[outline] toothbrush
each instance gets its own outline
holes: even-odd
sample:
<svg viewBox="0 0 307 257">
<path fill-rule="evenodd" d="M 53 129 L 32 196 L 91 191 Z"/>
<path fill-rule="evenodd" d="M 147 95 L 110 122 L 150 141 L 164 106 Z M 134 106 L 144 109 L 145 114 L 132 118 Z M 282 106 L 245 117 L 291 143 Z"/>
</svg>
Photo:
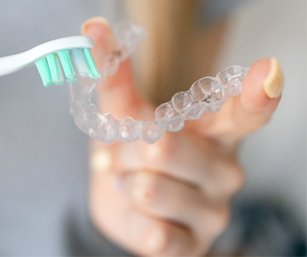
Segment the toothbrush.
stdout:
<svg viewBox="0 0 307 257">
<path fill-rule="evenodd" d="M 74 37 L 69 37 L 58 39 L 44 43 L 22 53 L 4 57 L 0 57 L 0 77 L 17 71 L 25 67 L 35 63 L 41 78 L 44 86 L 47 87 L 55 85 L 59 85 L 76 81 L 77 77 L 76 68 L 79 75 L 83 77 L 88 77 L 96 80 L 100 78 L 100 74 L 98 71 L 90 50 L 93 46 L 92 42 L 89 37 L 81 36 L 72 36 Z"/>
</svg>

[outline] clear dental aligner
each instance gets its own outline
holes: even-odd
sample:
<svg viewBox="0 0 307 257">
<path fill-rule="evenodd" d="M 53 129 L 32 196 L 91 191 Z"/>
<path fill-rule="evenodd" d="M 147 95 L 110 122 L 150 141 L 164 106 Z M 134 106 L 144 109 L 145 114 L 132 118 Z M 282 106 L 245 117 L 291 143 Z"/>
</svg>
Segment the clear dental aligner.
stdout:
<svg viewBox="0 0 307 257">
<path fill-rule="evenodd" d="M 105 143 L 110 143 L 114 141 L 126 142 L 130 142 L 141 139 L 149 143 L 155 143 L 167 131 L 175 132 L 183 129 L 185 120 L 192 120 L 199 119 L 206 112 L 218 112 L 222 105 L 229 97 L 241 94 L 242 82 L 248 69 L 238 66 L 230 66 L 217 74 L 215 77 L 205 77 L 200 79 L 193 83 L 189 90 L 176 93 L 171 100 L 158 106 L 155 111 L 155 119 L 148 121 L 138 121 L 130 117 L 126 117 L 120 120 L 115 119 L 110 113 L 99 113 L 97 107 L 92 101 L 92 94 L 98 82 L 85 76 L 79 76 L 77 81 L 70 85 L 71 95 L 71 110 L 76 126 L 86 134 Z M 104 58 L 104 64 L 101 73 L 103 78 L 116 72 L 120 63 L 128 58 L 138 44 L 143 38 L 145 34 L 141 28 L 129 23 L 122 23 L 114 29 L 117 40 L 117 46 L 114 51 Z"/>
</svg>

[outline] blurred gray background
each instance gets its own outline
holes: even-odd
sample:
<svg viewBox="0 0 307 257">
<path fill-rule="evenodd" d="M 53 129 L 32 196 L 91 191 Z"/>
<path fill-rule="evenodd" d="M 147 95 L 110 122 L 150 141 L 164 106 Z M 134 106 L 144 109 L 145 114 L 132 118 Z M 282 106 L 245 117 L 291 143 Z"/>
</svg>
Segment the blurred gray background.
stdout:
<svg viewBox="0 0 307 257">
<path fill-rule="evenodd" d="M 48 89 L 43 88 L 35 68 L 29 68 L 12 75 L 0 78 L 0 255 L 66 255 L 67 245 L 65 230 L 65 223 L 71 209 L 86 212 L 87 177 L 88 173 L 87 164 L 88 138 L 75 127 L 69 113 L 68 89 L 55 87 Z M 281 61 L 286 77 L 286 86 L 281 104 L 269 125 L 246 140 L 242 148 L 241 158 L 247 170 L 247 184 L 241 197 L 256 196 L 283 201 L 294 214 L 296 219 L 305 227 L 306 213 L 306 58 L 307 49 L 306 34 L 306 0 L 258 0 L 252 1 L 231 13 L 231 27 L 220 58 L 217 70 L 231 64 L 248 65 L 256 59 L 265 56 L 275 56 Z M 2 0 L 0 11 L 0 57 L 28 49 L 42 42 L 63 36 L 79 34 L 79 27 L 84 20 L 92 16 L 102 15 L 114 22 L 120 15 L 116 5 L 122 1 L 76 0 L 55 0 L 51 1 L 39 0 Z"/>
<path fill-rule="evenodd" d="M 262 196 L 268 199 L 276 197 L 284 200 L 302 222 L 306 221 L 307 193 L 307 169 L 306 162 L 307 158 L 306 145 L 307 139 L 306 134 L 307 106 L 306 83 L 307 65 L 307 0 L 294 1 L 288 0 L 259 0 L 251 1 L 231 15 L 232 24 L 219 61 L 218 69 L 234 63 L 250 64 L 251 61 L 259 57 L 275 57 L 281 62 L 285 75 L 285 87 L 282 100 L 270 123 L 265 128 L 248 138 L 242 148 L 242 160 L 247 170 L 247 183 L 244 194 Z"/>
</svg>

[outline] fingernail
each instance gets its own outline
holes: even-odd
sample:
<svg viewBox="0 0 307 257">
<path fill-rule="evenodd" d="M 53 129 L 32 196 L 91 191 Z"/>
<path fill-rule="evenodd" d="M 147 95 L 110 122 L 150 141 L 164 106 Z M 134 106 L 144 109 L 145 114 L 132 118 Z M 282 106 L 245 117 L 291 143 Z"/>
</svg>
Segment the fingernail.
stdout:
<svg viewBox="0 0 307 257">
<path fill-rule="evenodd" d="M 109 26 L 109 24 L 108 22 L 105 18 L 101 17 L 97 17 L 99 16 L 91 18 L 84 22 L 81 28 L 81 31 L 84 32 L 88 32 L 88 31 L 92 26 L 94 24 L 101 24 Z"/>
<path fill-rule="evenodd" d="M 147 177 L 142 174 L 138 174 L 135 178 L 133 183 L 133 187 L 131 193 L 132 193 L 132 197 L 134 200 L 135 201 L 139 203 L 146 203 L 151 197 L 151 193 L 152 193 L 149 189 L 150 187 L 146 178 Z"/>
<path fill-rule="evenodd" d="M 147 181 L 142 174 L 135 174 L 126 177 L 124 183 L 124 188 L 127 193 L 132 200 L 137 203 L 146 203 L 147 199 L 150 198 L 150 192 L 148 189 L 148 185 Z"/>
<path fill-rule="evenodd" d="M 154 220 L 146 215 L 142 214 L 136 214 L 139 216 L 135 216 L 135 219 L 131 220 L 128 224 L 128 228 L 129 238 L 133 241 L 138 243 L 153 255 L 163 251 L 167 244 L 169 239 L 167 232 L 162 224 L 156 223 L 160 221 Z"/>
<path fill-rule="evenodd" d="M 145 193 L 144 186 L 140 178 L 140 177 L 139 173 L 138 175 L 134 174 L 136 175 L 131 175 L 130 177 L 125 179 L 125 188 L 128 194 L 133 200 L 134 201 L 139 202 L 143 202 L 145 198 Z"/>
<path fill-rule="evenodd" d="M 132 196 L 135 201 L 140 202 L 145 202 L 148 197 L 147 196 L 146 192 L 142 186 L 140 187 L 134 186 L 134 188 L 132 190 Z"/>
<path fill-rule="evenodd" d="M 164 232 L 161 228 L 152 228 L 152 230 L 148 232 L 148 237 L 145 242 L 147 249 L 151 251 L 152 252 L 161 252 L 164 247 L 166 243 L 166 236 Z"/>
<path fill-rule="evenodd" d="M 279 63 L 278 62 L 276 58 L 271 58 L 270 61 L 270 70 L 265 80 L 264 79 L 263 88 L 265 93 L 270 99 L 274 99 L 279 97 L 281 94 L 283 89 L 284 83 L 284 76 Z"/>
</svg>

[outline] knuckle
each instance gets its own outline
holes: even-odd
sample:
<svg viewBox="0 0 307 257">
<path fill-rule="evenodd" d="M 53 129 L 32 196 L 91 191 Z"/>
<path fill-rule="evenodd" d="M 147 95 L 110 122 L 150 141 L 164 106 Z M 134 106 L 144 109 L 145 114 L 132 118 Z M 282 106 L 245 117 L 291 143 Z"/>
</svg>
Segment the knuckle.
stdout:
<svg viewBox="0 0 307 257">
<path fill-rule="evenodd" d="M 204 227 L 206 227 L 206 239 L 208 234 L 211 239 L 214 239 L 222 233 L 227 227 L 229 223 L 230 219 L 230 209 L 227 207 L 217 207 L 219 208 L 209 210 L 208 208 L 205 208 L 203 212 L 204 214 L 203 213 L 204 220 L 203 218 L 204 223 Z"/>
<path fill-rule="evenodd" d="M 155 205 L 158 201 L 160 189 L 160 185 L 159 180 L 156 175 L 148 174 L 142 174 L 142 178 L 140 182 L 136 185 L 136 191 L 139 192 L 137 197 L 140 203 L 144 205 Z"/>
<path fill-rule="evenodd" d="M 224 208 L 221 210 L 219 210 L 215 218 L 215 220 L 213 224 L 215 224 L 215 226 L 213 228 L 213 234 L 214 236 L 218 236 L 228 227 L 230 220 L 230 212 L 229 208 Z"/>
<path fill-rule="evenodd" d="M 147 202 L 152 204 L 156 202 L 158 198 L 159 192 L 159 184 L 157 179 L 153 177 L 150 177 L 148 180 L 147 189 L 145 191 L 147 195 Z"/>
<path fill-rule="evenodd" d="M 231 196 L 234 195 L 239 192 L 242 188 L 244 184 L 245 180 L 245 173 L 243 169 L 239 165 L 235 165 L 231 168 L 230 172 L 231 174 L 229 177 L 227 182 L 228 186 L 228 192 Z"/>
<path fill-rule="evenodd" d="M 150 233 L 150 238 L 156 240 L 150 241 L 146 241 L 151 244 L 150 254 L 154 256 L 197 256 L 203 252 L 203 247 L 202 243 L 197 240 L 190 230 L 183 228 L 178 225 L 171 224 L 166 222 L 160 222 Z"/>
<path fill-rule="evenodd" d="M 169 162 L 176 151 L 178 146 L 177 147 L 177 142 L 178 141 L 174 140 L 173 135 L 165 134 L 163 138 L 158 142 L 154 145 L 152 145 L 148 146 L 147 155 L 148 160 L 151 162 L 162 163 Z"/>
<path fill-rule="evenodd" d="M 157 222 L 154 227 L 152 227 L 148 228 L 145 238 L 145 242 L 144 242 L 151 254 L 160 254 L 166 251 L 170 243 L 171 235 L 170 230 L 165 224 L 161 222 Z"/>
</svg>

